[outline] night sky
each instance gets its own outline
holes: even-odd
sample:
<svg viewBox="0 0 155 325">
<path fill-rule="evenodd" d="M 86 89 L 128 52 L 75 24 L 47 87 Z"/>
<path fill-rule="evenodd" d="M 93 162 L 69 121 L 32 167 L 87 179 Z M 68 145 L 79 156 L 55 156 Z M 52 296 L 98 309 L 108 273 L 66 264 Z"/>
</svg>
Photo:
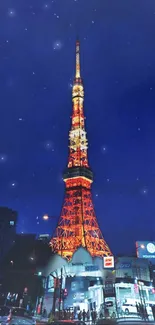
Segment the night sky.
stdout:
<svg viewBox="0 0 155 325">
<path fill-rule="evenodd" d="M 89 146 L 89 161 L 94 173 L 93 198 L 98 222 L 106 240 L 114 253 L 133 253 L 135 240 L 155 240 L 155 38 L 155 0 L 128 0 L 124 1 L 92 0 L 1 0 L 0 5 L 0 191 L 0 205 L 15 209 L 19 212 L 18 232 L 52 233 L 57 223 L 63 202 L 64 188 L 62 174 L 67 164 L 68 146 L 68 138 L 72 105 L 71 98 L 71 88 L 75 70 L 75 42 L 78 34 L 81 45 L 81 55 L 82 73 L 85 89 L 85 112 Z M 46 212 L 54 218 L 46 222 L 41 219 Z"/>
</svg>

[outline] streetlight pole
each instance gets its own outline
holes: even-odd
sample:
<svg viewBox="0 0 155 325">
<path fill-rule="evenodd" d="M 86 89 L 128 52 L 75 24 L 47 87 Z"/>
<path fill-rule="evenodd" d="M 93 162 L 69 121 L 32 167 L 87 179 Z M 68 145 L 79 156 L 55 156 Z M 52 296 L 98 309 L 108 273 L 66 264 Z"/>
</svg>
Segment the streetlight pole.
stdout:
<svg viewBox="0 0 155 325">
<path fill-rule="evenodd" d="M 63 273 L 63 268 L 61 268 L 61 272 L 60 283 L 60 289 L 59 302 L 59 320 L 60 318 L 61 309 L 62 295 L 62 287 Z"/>
</svg>

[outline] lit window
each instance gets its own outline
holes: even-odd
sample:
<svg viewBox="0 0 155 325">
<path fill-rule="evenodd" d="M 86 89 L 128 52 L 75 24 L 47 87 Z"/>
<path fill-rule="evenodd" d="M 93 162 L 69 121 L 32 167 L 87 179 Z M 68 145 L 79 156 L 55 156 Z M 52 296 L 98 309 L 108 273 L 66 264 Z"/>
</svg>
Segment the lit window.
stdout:
<svg viewBox="0 0 155 325">
<path fill-rule="evenodd" d="M 13 226 L 14 226 L 14 221 L 10 221 L 10 225 Z"/>
</svg>

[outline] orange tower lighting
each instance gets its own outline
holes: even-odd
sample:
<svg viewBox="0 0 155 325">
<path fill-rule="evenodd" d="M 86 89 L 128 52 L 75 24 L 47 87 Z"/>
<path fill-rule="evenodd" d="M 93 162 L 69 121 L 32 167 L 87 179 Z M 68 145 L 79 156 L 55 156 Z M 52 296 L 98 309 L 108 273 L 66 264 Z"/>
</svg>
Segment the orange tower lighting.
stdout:
<svg viewBox="0 0 155 325">
<path fill-rule="evenodd" d="M 80 73 L 80 44 L 78 40 L 76 43 L 76 71 L 72 91 L 72 99 L 73 107 L 72 112 L 71 129 L 69 135 L 69 151 L 68 166 L 64 173 L 63 177 L 66 187 L 65 192 L 65 196 L 60 218 L 54 235 L 50 242 L 52 250 L 68 260 L 70 260 L 75 251 L 81 246 L 86 248 L 92 257 L 96 257 L 111 256 L 112 254 L 101 233 L 96 217 L 92 200 L 91 189 L 91 185 L 93 181 L 93 174 L 89 166 L 87 153 L 88 145 L 85 128 L 85 120 L 83 107 L 84 99 L 84 88 Z"/>
</svg>

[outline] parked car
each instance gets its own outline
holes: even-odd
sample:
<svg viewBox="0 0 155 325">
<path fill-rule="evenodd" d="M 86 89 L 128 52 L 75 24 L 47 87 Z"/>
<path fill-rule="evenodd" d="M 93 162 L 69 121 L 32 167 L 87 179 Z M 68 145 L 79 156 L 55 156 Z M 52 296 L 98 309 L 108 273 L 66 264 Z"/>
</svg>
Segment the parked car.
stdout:
<svg viewBox="0 0 155 325">
<path fill-rule="evenodd" d="M 10 320 L 11 311 L 9 307 L 5 306 L 0 306 L 0 323 L 1 325 L 5 324 L 3 325 L 8 325 Z"/>
<path fill-rule="evenodd" d="M 133 314 L 137 314 L 137 308 L 135 303 L 124 303 L 122 306 L 122 310 L 126 315 Z M 151 306 L 147 303 L 145 304 L 146 310 L 148 315 L 152 315 L 152 310 Z"/>
<path fill-rule="evenodd" d="M 13 309 L 12 307 L 9 325 L 36 325 L 36 322 L 34 318 L 26 309 L 18 307 L 14 307 Z"/>
<path fill-rule="evenodd" d="M 36 321 L 26 309 L 18 307 L 14 307 L 0 306 L 0 325 L 36 325 Z"/>
</svg>

